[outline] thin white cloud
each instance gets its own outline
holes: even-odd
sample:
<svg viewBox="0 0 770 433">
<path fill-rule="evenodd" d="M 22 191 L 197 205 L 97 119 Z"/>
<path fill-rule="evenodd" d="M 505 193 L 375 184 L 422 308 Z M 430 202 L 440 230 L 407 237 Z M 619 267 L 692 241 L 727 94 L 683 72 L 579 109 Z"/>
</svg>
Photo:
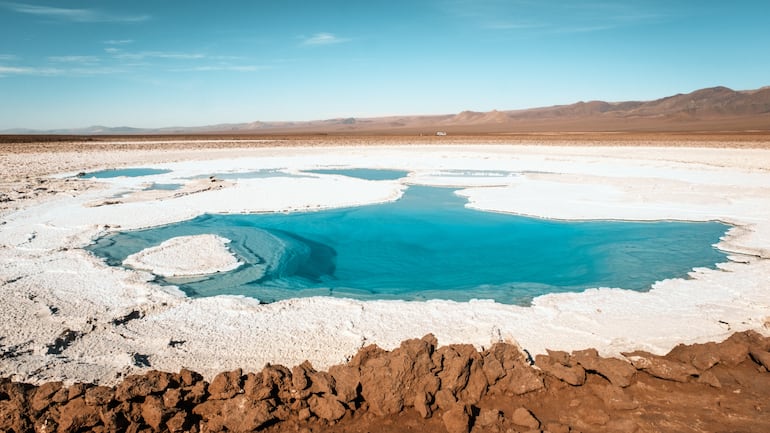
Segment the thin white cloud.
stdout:
<svg viewBox="0 0 770 433">
<path fill-rule="evenodd" d="M 545 24 L 528 23 L 508 22 L 491 22 L 483 25 L 484 28 L 492 30 L 522 30 L 541 29 L 547 27 Z"/>
<path fill-rule="evenodd" d="M 140 22 L 150 20 L 150 15 L 126 15 L 104 12 L 96 9 L 78 8 L 67 8 L 44 6 L 20 3 L 1 2 L 0 6 L 19 13 L 38 16 L 67 21 L 84 23 L 89 22 Z"/>
<path fill-rule="evenodd" d="M 270 68 L 268 66 L 256 65 L 205 65 L 201 66 L 197 66 L 189 68 L 174 69 L 173 71 L 180 72 L 199 72 L 220 71 L 243 72 L 253 72 L 262 70 Z"/>
<path fill-rule="evenodd" d="M 12 61 L 17 59 L 19 58 L 15 55 L 11 54 L 0 54 L 0 61 Z"/>
<path fill-rule="evenodd" d="M 619 27 L 615 25 L 595 25 L 593 26 L 571 27 L 555 27 L 549 32 L 554 34 L 589 33 L 596 32 L 605 31 L 617 28 Z"/>
<path fill-rule="evenodd" d="M 125 45 L 130 44 L 134 42 L 134 40 L 130 39 L 124 39 L 116 40 L 118 39 L 113 39 L 111 40 L 107 40 L 103 41 L 104 44 L 109 45 Z"/>
<path fill-rule="evenodd" d="M 142 60 L 150 58 L 161 59 L 188 60 L 201 59 L 206 58 L 205 54 L 155 51 L 129 52 L 122 52 L 117 49 L 106 48 L 105 51 L 113 54 L 116 59 L 127 60 Z"/>
<path fill-rule="evenodd" d="M 96 66 L 92 67 L 77 67 L 68 69 L 64 71 L 61 75 L 75 75 L 79 76 L 88 75 L 106 75 L 123 73 L 127 72 L 126 70 L 119 68 L 107 66 Z"/>
<path fill-rule="evenodd" d="M 350 39 L 346 38 L 341 38 L 331 33 L 321 32 L 323 33 L 317 33 L 311 36 L 303 39 L 302 45 L 313 46 L 326 45 L 330 45 L 342 43 L 350 41 Z"/>
<path fill-rule="evenodd" d="M 555 34 L 563 34 L 596 32 L 636 25 L 661 19 L 658 12 L 652 13 L 642 5 L 629 2 L 589 1 L 563 2 L 559 3 L 527 0 L 451 0 L 444 4 L 444 12 L 485 29 L 492 30 L 525 33 L 532 36 Z"/>
<path fill-rule="evenodd" d="M 84 65 L 86 66 L 64 67 L 50 67 L 46 66 L 42 67 L 34 66 L 0 66 L 0 77 L 17 76 L 57 77 L 64 76 L 83 76 L 102 75 L 122 73 L 126 72 L 124 69 L 106 66 L 94 66 Z"/>
<path fill-rule="evenodd" d="M 49 62 L 62 63 L 81 63 L 83 64 L 98 63 L 99 59 L 95 56 L 70 55 L 68 56 L 52 56 L 48 57 Z"/>
<path fill-rule="evenodd" d="M 64 71 L 58 68 L 38 67 L 14 67 L 0 66 L 0 76 L 15 75 L 23 75 L 44 76 L 48 76 L 59 75 Z"/>
</svg>

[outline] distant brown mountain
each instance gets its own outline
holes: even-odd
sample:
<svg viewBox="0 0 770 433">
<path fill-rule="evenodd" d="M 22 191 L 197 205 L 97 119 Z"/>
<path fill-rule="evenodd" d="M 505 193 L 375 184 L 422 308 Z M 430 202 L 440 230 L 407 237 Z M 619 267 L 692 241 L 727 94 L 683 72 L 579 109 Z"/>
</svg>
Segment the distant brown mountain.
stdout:
<svg viewBox="0 0 770 433">
<path fill-rule="evenodd" d="M 373 133 L 434 133 L 438 131 L 453 133 L 589 132 L 612 131 L 725 131 L 770 130 L 770 87 L 747 91 L 735 91 L 725 87 L 715 87 L 650 101 L 605 102 L 601 101 L 578 102 L 573 104 L 520 110 L 480 112 L 466 111 L 453 115 L 421 116 L 403 116 L 379 118 L 351 118 L 287 124 L 261 124 L 253 131 L 270 132 L 336 133 L 340 134 Z"/>
<path fill-rule="evenodd" d="M 439 131 L 456 134 L 551 132 L 634 132 L 755 131 L 770 131 L 770 86 L 754 90 L 737 91 L 724 87 L 705 88 L 686 94 L 679 94 L 651 101 L 635 101 L 615 102 L 595 101 L 520 110 L 480 112 L 466 111 L 456 114 L 417 116 L 396 116 L 373 118 L 344 118 L 297 122 L 259 122 L 188 127 L 152 129 L 93 127 L 80 130 L 33 131 L 26 130 L 4 131 L 4 133 L 95 134 L 187 134 L 202 133 L 254 134 L 434 134 Z"/>
</svg>

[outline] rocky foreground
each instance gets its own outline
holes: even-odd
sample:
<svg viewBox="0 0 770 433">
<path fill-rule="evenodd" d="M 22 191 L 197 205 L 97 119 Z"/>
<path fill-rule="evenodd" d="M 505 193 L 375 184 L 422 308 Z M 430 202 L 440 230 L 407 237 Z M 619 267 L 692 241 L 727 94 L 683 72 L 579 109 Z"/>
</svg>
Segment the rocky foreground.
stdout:
<svg viewBox="0 0 770 433">
<path fill-rule="evenodd" d="M 446 431 L 452 433 L 479 432 L 712 432 L 719 431 L 770 432 L 770 338 L 754 332 L 737 333 L 724 342 L 677 346 L 664 357 L 642 352 L 625 353 L 626 359 L 602 358 L 592 349 L 568 353 L 551 351 L 532 360 L 515 345 L 500 343 L 480 352 L 469 345 L 438 346 L 433 335 L 404 342 L 390 353 L 375 346 L 364 347 L 348 364 L 317 372 L 308 362 L 290 369 L 269 364 L 259 373 L 245 373 L 239 370 L 218 374 L 209 384 L 197 373 L 185 369 L 177 373 L 151 371 L 143 375 L 130 376 L 115 387 L 75 384 L 65 388 L 60 381 L 36 386 L 0 379 L 0 432 L 245 432 L 258 431 L 347 432 Z"/>
</svg>

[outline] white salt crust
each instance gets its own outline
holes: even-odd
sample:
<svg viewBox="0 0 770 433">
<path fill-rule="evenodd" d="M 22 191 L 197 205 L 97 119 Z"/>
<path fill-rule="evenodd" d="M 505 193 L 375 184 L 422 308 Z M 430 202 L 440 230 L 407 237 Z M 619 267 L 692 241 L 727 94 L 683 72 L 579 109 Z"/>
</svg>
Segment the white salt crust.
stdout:
<svg viewBox="0 0 770 433">
<path fill-rule="evenodd" d="M 179 277 L 205 275 L 228 271 L 238 268 L 242 264 L 227 247 L 230 240 L 222 237 L 210 234 L 191 236 L 180 236 L 169 239 L 154 247 L 150 247 L 130 255 L 123 261 L 123 265 L 141 270 L 146 270 L 156 275 L 168 277 Z"/>
<path fill-rule="evenodd" d="M 501 340 L 516 341 L 533 355 L 549 349 L 568 350 L 595 347 L 605 356 L 636 349 L 665 353 L 677 344 L 720 340 L 737 331 L 752 329 L 768 335 L 770 323 L 770 150 L 659 147 L 457 146 L 396 146 L 198 150 L 194 152 L 154 151 L 5 155 L 6 163 L 56 168 L 66 177 L 86 167 L 94 169 L 126 166 L 171 169 L 171 173 L 140 178 L 103 179 L 102 186 L 80 195 L 61 190 L 52 200 L 30 202 L 21 209 L 1 217 L 0 240 L 0 351 L 15 355 L 0 357 L 0 373 L 33 382 L 54 380 L 114 383 L 124 375 L 143 370 L 133 364 L 135 354 L 147 355 L 152 368 L 174 371 L 186 366 L 207 376 L 229 369 L 259 370 L 268 362 L 295 365 L 307 359 L 319 369 L 345 361 L 364 345 L 374 343 L 391 350 L 403 340 L 434 332 L 441 344 L 470 343 L 482 348 Z M 647 293 L 600 287 L 580 293 L 553 294 L 536 298 L 531 307 L 504 305 L 484 300 L 465 302 L 361 301 L 320 297 L 288 300 L 265 305 L 249 298 L 225 296 L 189 300 L 179 290 L 154 284 L 146 271 L 108 267 L 81 248 L 110 231 L 137 229 L 180 221 L 205 213 L 282 212 L 330 208 L 397 200 L 408 184 L 467 186 L 458 192 L 478 209 L 560 219 L 719 220 L 735 225 L 718 245 L 731 253 L 731 260 L 714 269 L 693 269 L 689 278 L 660 281 Z M 402 181 L 368 181 L 341 176 L 285 177 L 215 182 L 188 179 L 193 176 L 218 172 L 275 169 L 292 172 L 329 166 L 406 169 L 412 173 Z M 60 354 L 50 353 L 49 346 L 68 329 L 77 335 Z M 141 191 L 149 182 L 186 184 L 180 191 Z M 457 169 L 520 173 L 512 176 L 457 176 Z"/>
</svg>

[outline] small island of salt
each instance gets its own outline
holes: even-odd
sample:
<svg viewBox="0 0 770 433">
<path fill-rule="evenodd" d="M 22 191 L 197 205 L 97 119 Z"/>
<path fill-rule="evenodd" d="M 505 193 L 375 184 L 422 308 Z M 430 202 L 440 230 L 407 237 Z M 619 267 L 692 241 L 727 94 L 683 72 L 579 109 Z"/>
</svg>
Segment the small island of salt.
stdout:
<svg viewBox="0 0 770 433">
<path fill-rule="evenodd" d="M 154 274 L 166 277 L 180 277 L 211 274 L 235 269 L 242 264 L 227 247 L 230 240 L 222 237 L 210 234 L 190 236 L 182 236 L 169 239 L 157 246 L 145 249 L 129 256 L 123 261 L 123 265 L 137 269 L 146 270 Z"/>
</svg>

